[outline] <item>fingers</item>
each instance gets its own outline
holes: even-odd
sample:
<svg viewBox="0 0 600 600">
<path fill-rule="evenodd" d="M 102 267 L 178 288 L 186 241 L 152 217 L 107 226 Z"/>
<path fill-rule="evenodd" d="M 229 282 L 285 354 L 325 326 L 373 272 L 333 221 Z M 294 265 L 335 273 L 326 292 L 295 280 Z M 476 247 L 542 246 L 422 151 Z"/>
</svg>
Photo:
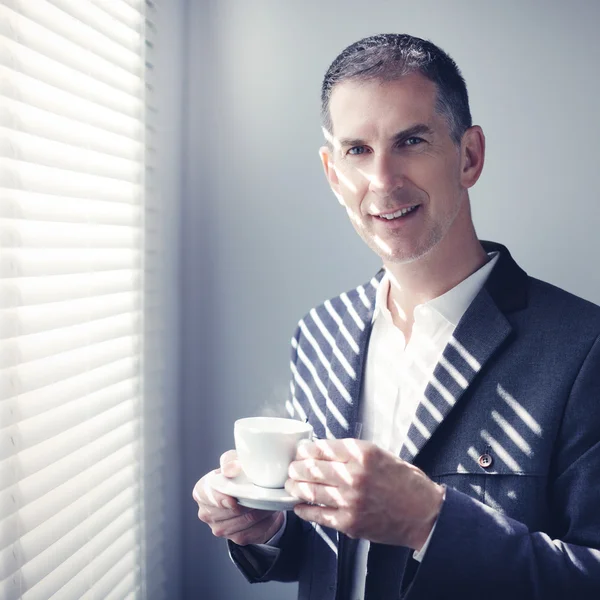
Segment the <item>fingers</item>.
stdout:
<svg viewBox="0 0 600 600">
<path fill-rule="evenodd" d="M 246 529 L 240 531 L 229 535 L 228 539 L 239 545 L 244 546 L 250 544 L 257 544 L 266 543 L 269 539 L 273 537 L 283 524 L 284 520 L 284 516 L 282 512 L 268 514 L 270 515 Z"/>
<path fill-rule="evenodd" d="M 239 506 L 235 498 L 233 498 L 216 490 L 210 486 L 208 479 L 211 474 L 210 472 L 197 482 L 193 490 L 192 495 L 194 499 L 197 503 L 219 508 L 231 510 L 239 510 Z"/>
<path fill-rule="evenodd" d="M 252 509 L 247 509 L 246 513 L 222 521 L 216 522 L 205 519 L 199 510 L 199 517 L 209 525 L 213 534 L 217 537 L 224 537 L 234 542 L 239 545 L 258 544 L 267 542 L 279 529 L 283 524 L 284 517 L 282 512 L 275 512 Z"/>
<path fill-rule="evenodd" d="M 192 494 L 194 499 L 198 504 L 198 518 L 210 525 L 237 518 L 246 514 L 251 510 L 238 504 L 237 500 L 212 488 L 208 482 L 210 473 L 197 482 Z"/>
<path fill-rule="evenodd" d="M 221 468 L 227 463 L 234 460 L 237 460 L 237 453 L 235 449 L 231 449 L 222 454 L 220 458 L 220 466 Z"/>
<path fill-rule="evenodd" d="M 333 528 L 339 531 L 342 530 L 342 521 L 339 509 L 317 506 L 313 506 L 306 504 L 299 504 L 294 507 L 294 511 L 297 516 L 306 521 L 312 522 L 324 526 Z"/>
<path fill-rule="evenodd" d="M 358 476 L 353 474 L 352 464 L 308 458 L 303 460 L 297 460 L 291 463 L 288 472 L 290 478 L 297 481 L 302 481 L 327 484 L 337 487 L 342 484 L 352 485 L 357 482 Z"/>
<path fill-rule="evenodd" d="M 312 442 L 301 444 L 298 446 L 296 454 L 296 460 L 302 460 L 311 458 L 317 460 L 329 460 L 344 461 L 347 457 L 347 453 L 343 452 L 343 448 L 337 442 L 342 440 L 316 440 Z"/>
<path fill-rule="evenodd" d="M 353 538 L 363 537 L 363 528 L 359 520 L 352 516 L 351 512 L 334 508 L 327 507 L 313 506 L 305 504 L 299 504 L 294 507 L 294 511 L 297 516 L 304 520 L 344 532 L 348 537 Z"/>
<path fill-rule="evenodd" d="M 299 445 L 296 456 L 297 460 L 308 458 L 313 458 L 319 460 L 325 460 L 341 462 L 347 462 L 354 458 L 359 460 L 362 453 L 362 447 L 363 442 L 349 438 L 338 440 L 317 440 L 311 443 L 307 443 Z"/>
<path fill-rule="evenodd" d="M 269 540 L 277 531 L 283 523 L 283 513 L 279 512 L 252 509 L 241 506 L 236 499 L 220 492 L 211 487 L 208 480 L 212 474 L 226 469 L 235 472 L 238 468 L 236 451 L 230 451 L 221 456 L 221 468 L 209 473 L 197 482 L 192 493 L 194 499 L 198 504 L 198 518 L 209 525 L 214 535 L 220 537 L 225 537 L 240 545 L 263 543 Z"/>
<path fill-rule="evenodd" d="M 241 474 L 242 471 L 240 462 L 237 458 L 237 454 L 236 450 L 230 450 L 223 454 L 220 458 L 220 462 L 221 472 L 225 477 L 232 478 L 236 477 Z"/>
<path fill-rule="evenodd" d="M 242 515 L 236 516 L 232 518 L 217 522 L 215 522 L 212 528 L 214 535 L 218 537 L 229 537 L 246 530 L 260 523 L 266 519 L 272 518 L 273 513 L 270 511 L 263 511 L 254 509 L 250 509 Z"/>
<path fill-rule="evenodd" d="M 313 483 L 292 480 L 288 479 L 285 484 L 285 488 L 288 493 L 304 501 L 325 506 L 339 508 L 350 506 L 355 495 L 352 490 L 341 490 L 336 487 Z"/>
<path fill-rule="evenodd" d="M 235 509 L 228 509 L 220 508 L 205 504 L 199 503 L 198 506 L 198 518 L 202 521 L 212 526 L 212 525 L 233 519 L 243 515 L 251 510 L 237 504 Z"/>
</svg>

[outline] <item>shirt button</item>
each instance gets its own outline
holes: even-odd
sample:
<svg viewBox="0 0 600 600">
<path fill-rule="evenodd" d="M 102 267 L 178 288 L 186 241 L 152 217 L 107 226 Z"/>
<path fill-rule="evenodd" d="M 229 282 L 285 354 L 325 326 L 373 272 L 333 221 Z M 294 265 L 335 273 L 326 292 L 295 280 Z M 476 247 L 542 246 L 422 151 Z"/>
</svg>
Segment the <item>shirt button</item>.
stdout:
<svg viewBox="0 0 600 600">
<path fill-rule="evenodd" d="M 478 463 L 481 467 L 486 468 L 490 467 L 492 464 L 493 460 L 491 455 L 486 453 L 481 455 L 478 459 Z"/>
</svg>

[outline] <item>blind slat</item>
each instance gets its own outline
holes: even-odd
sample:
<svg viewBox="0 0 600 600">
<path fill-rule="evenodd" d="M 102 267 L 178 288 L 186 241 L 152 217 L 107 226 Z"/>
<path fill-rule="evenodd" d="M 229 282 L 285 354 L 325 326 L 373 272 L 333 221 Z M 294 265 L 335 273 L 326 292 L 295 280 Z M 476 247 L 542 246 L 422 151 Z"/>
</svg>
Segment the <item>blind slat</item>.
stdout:
<svg viewBox="0 0 600 600">
<path fill-rule="evenodd" d="M 39 1 L 34 4 L 28 0 L 4 0 L 5 4 L 19 14 L 23 15 L 44 27 L 55 32 L 81 46 L 90 50 L 121 67 L 135 72 L 141 53 L 138 44 L 134 44 L 130 49 L 104 35 L 96 28 L 83 20 L 75 17 L 49 2 Z"/>
<path fill-rule="evenodd" d="M 0 373 L 7 378 L 7 391 L 12 388 L 14 393 L 31 391 L 81 374 L 87 371 L 118 360 L 125 357 L 139 354 L 140 349 L 139 345 L 140 341 L 139 336 L 127 336 L 122 338 L 98 343 L 78 350 L 66 352 L 4 370 Z"/>
<path fill-rule="evenodd" d="M 104 600 L 134 600 L 137 598 L 143 597 L 142 594 L 141 587 L 137 582 L 140 577 L 141 573 L 137 573 L 130 570 L 113 590 L 104 597 Z M 160 598 L 161 595 L 151 592 L 146 597 L 153 598 Z M 169 597 L 165 592 L 161 597 Z"/>
<path fill-rule="evenodd" d="M 54 5 L 66 13 L 102 34 L 107 39 L 111 40 L 137 54 L 141 53 L 140 47 L 143 43 L 143 39 L 141 35 L 143 24 L 138 21 L 138 27 L 134 29 L 125 25 L 88 0 L 48 0 Z"/>
<path fill-rule="evenodd" d="M 0 402 L 0 422 L 10 425 L 21 419 L 31 418 L 43 413 L 49 412 L 85 395 L 91 390 L 99 391 L 105 388 L 128 379 L 135 379 L 139 370 L 138 365 L 139 357 L 126 357 L 103 366 L 83 373 L 78 376 L 16 396 L 7 394 L 5 387 L 5 394 L 6 399 Z"/>
<path fill-rule="evenodd" d="M 140 21 L 143 17 L 141 3 L 137 2 L 128 3 L 127 1 L 123 2 L 115 2 L 112 0 L 92 0 L 94 4 L 117 20 L 125 24 L 135 30 L 139 25 Z"/>
<path fill-rule="evenodd" d="M 107 248 L 118 249 L 122 248 L 135 249 L 140 246 L 140 232 L 139 228 L 98 224 L 68 223 L 55 223 L 50 229 L 46 223 L 28 220 L 12 219 L 4 219 L 0 224 L 0 237 L 5 248 L 55 248 L 59 249 L 72 248 Z"/>
<path fill-rule="evenodd" d="M 110 271 L 136 268 L 140 261 L 140 254 L 138 250 L 125 249 L 80 249 L 76 254 L 69 250 L 57 249 L 38 250 L 34 249 L 18 249 L 6 248 L 0 257 L 0 278 L 29 277 L 84 273 L 92 271 Z"/>
<path fill-rule="evenodd" d="M 16 461 L 15 456 L 0 462 L 0 471 L 6 465 L 13 468 L 12 478 L 19 481 L 39 472 L 37 484 L 52 489 L 75 473 L 80 472 L 82 463 L 88 454 L 94 454 L 97 460 L 111 452 L 110 439 L 119 440 L 120 446 L 123 440 L 130 441 L 130 437 L 138 432 L 139 426 L 135 411 L 139 402 L 137 398 L 133 398 L 128 401 L 123 401 L 118 405 L 97 416 L 91 418 L 80 427 L 65 431 L 60 438 L 60 444 L 53 443 L 54 440 L 46 440 L 30 448 L 21 450 Z M 64 471 L 59 477 L 52 479 L 49 474 L 55 471 L 55 465 L 62 461 Z M 106 448 L 96 447 L 97 441 L 105 436 Z M 78 456 L 78 451 L 85 447 L 85 456 Z"/>
<path fill-rule="evenodd" d="M 89 469 L 32 504 L 21 510 L 10 515 L 0 523 L 0 530 L 4 547 L 10 550 L 10 545 L 18 540 L 21 550 L 22 564 L 44 551 L 74 528 L 79 523 L 84 522 L 86 518 L 122 492 L 130 488 L 137 488 L 139 481 L 139 464 L 134 461 L 124 469 L 109 474 L 103 473 L 102 485 L 96 485 L 97 480 L 93 479 L 93 471 Z M 70 488 L 77 495 L 70 497 L 56 493 L 64 488 Z M 41 515 L 37 510 L 42 507 Z M 80 493 L 83 488 L 86 493 Z"/>
<path fill-rule="evenodd" d="M 51 423 L 47 423 L 48 419 L 43 415 L 24 420 L 20 420 L 15 424 L 0 429 L 1 438 L 0 445 L 0 462 L 9 458 L 15 448 L 30 450 L 43 443 L 48 443 L 61 434 L 61 440 L 67 438 L 64 434 L 80 430 L 72 428 L 82 425 L 86 427 L 90 426 L 90 420 L 100 415 L 108 419 L 107 411 L 119 405 L 134 402 L 140 389 L 130 379 L 128 381 L 97 391 L 83 399 L 79 399 L 54 410 L 53 415 L 54 419 Z"/>
<path fill-rule="evenodd" d="M 22 600 L 44 600 L 49 597 L 64 598 L 64 599 L 77 598 L 78 589 L 90 589 L 90 581 L 98 580 L 100 576 L 110 569 L 130 551 L 134 540 L 129 532 L 134 526 L 135 515 L 127 514 L 111 526 L 110 533 L 118 538 L 106 541 L 104 533 L 84 548 L 86 560 L 77 555 L 71 556 L 67 563 L 69 570 L 73 572 L 73 576 L 67 577 L 57 570 L 53 578 L 62 584 L 60 587 L 49 579 L 44 585 L 40 585 L 39 595 L 32 596 L 24 595 Z"/>
<path fill-rule="evenodd" d="M 139 162 L 112 156 L 63 143 L 0 127 L 0 156 L 13 161 L 19 161 L 77 173 L 94 173 L 95 177 L 102 177 L 134 183 L 140 182 L 142 166 Z"/>
<path fill-rule="evenodd" d="M 0 339 L 9 339 L 20 335 L 25 336 L 84 323 L 88 323 L 112 316 L 137 312 L 140 307 L 140 292 L 134 291 L 92 297 L 85 297 L 72 300 L 41 305 L 25 306 L 13 309 L 4 309 L 0 314 L 4 323 L 0 330 Z"/>
<path fill-rule="evenodd" d="M 0 86 L 4 97 L 36 108 L 86 124 L 100 128 L 112 133 L 133 139 L 141 139 L 143 128 L 143 122 L 139 116 L 133 117 L 64 89 L 10 69 L 0 63 Z"/>
<path fill-rule="evenodd" d="M 24 584 L 23 600 L 45 600 L 62 587 L 77 573 L 93 560 L 94 556 L 108 550 L 115 560 L 119 559 L 125 547 L 129 549 L 135 544 L 135 538 L 132 533 L 139 518 L 136 510 L 130 507 L 136 504 L 137 494 L 127 490 L 69 533 L 50 548 L 21 567 Z M 125 543 L 117 543 L 123 537 Z M 89 535 L 93 536 L 86 545 Z"/>
<path fill-rule="evenodd" d="M 143 110 L 141 88 L 136 96 L 119 90 L 86 74 L 78 71 L 53 59 L 32 50 L 0 35 L 0 63 L 15 75 L 20 74 L 68 92 L 76 96 L 133 118 L 140 118 Z"/>
<path fill-rule="evenodd" d="M 143 161 L 143 147 L 141 143 L 134 139 L 107 131 L 99 127 L 74 119 L 71 115 L 63 116 L 7 98 L 0 98 L 0 126 L 12 130 L 40 138 L 46 138 L 105 154 L 138 162 Z"/>
<path fill-rule="evenodd" d="M 67 164 L 62 168 L 53 167 L 0 156 L 0 187 L 16 189 L 22 189 L 42 193 L 81 197 L 87 197 L 99 200 L 110 200 L 127 202 L 138 198 L 141 191 L 139 184 L 93 174 L 69 170 Z"/>
<path fill-rule="evenodd" d="M 24 520 L 30 524 L 30 530 L 35 528 L 44 521 L 50 519 L 67 505 L 88 493 L 90 481 L 99 482 L 109 485 L 113 478 L 123 478 L 122 472 L 138 468 L 139 442 L 135 441 L 120 448 L 111 454 L 91 465 L 66 481 L 49 490 L 36 489 L 34 477 L 30 482 L 23 480 L 0 492 L 0 506 L 5 519 L 10 518 L 14 515 L 25 515 Z M 2 546 L 8 546 L 9 542 L 8 537 L 2 537 Z"/>
<path fill-rule="evenodd" d="M 123 337 L 135 335 L 139 329 L 140 321 L 140 313 L 129 312 L 123 314 L 58 330 L 6 339 L 0 338 L 0 370 L 21 363 L 26 363 L 46 357 L 59 352 L 64 352 Z"/>
<path fill-rule="evenodd" d="M 14 13 L 8 7 L 0 5 L 0 40 L 4 37 L 5 41 L 11 45 L 11 35 L 13 31 L 18 29 L 19 33 L 17 43 L 49 59 L 54 60 L 79 72 L 93 77 L 97 81 L 107 84 L 120 91 L 136 97 L 141 97 L 143 81 L 140 77 L 142 69 L 142 59 L 138 57 L 136 63 L 125 69 L 90 50 L 87 46 L 83 46 L 54 31 L 54 27 L 43 26 L 25 16 Z"/>
<path fill-rule="evenodd" d="M 0 308 L 7 308 L 26 307 L 35 305 L 72 301 L 82 298 L 88 298 L 133 291 L 140 288 L 140 274 L 133 270 L 118 270 L 93 273 L 39 277 L 5 279 L 0 281 Z"/>
<path fill-rule="evenodd" d="M 134 552 L 130 550 L 124 554 L 121 558 L 116 560 L 109 556 L 99 558 L 99 562 L 103 563 L 101 570 L 105 572 L 104 576 L 97 580 L 87 593 L 80 596 L 71 595 L 70 597 L 81 597 L 81 600 L 93 600 L 100 598 L 107 600 L 112 597 L 123 599 L 126 595 L 126 591 L 131 590 L 135 581 L 136 573 L 140 568 L 136 561 L 136 557 Z M 84 581 L 81 580 L 79 589 L 83 589 Z M 93 564 L 89 568 L 92 570 L 98 566 Z M 70 596 L 62 596 L 66 600 Z"/>
<path fill-rule="evenodd" d="M 81 456 L 78 452 L 73 452 L 51 464 L 47 461 L 27 464 L 22 466 L 29 468 L 31 472 L 27 477 L 21 464 L 15 464 L 15 460 L 0 462 L 0 472 L 4 471 L 7 476 L 0 480 L 0 484 L 4 486 L 11 476 L 14 484 L 5 486 L 7 490 L 15 486 L 18 491 L 18 495 L 27 502 L 33 502 L 79 476 L 89 468 L 92 460 L 98 463 L 103 460 L 118 461 L 118 451 L 136 442 L 139 431 L 139 422 L 135 422 L 120 424 L 117 428 L 102 435 L 101 431 L 91 431 L 87 446 L 85 448 L 85 456 Z"/>
<path fill-rule="evenodd" d="M 136 571 L 140 568 L 135 562 L 135 555 L 131 550 L 109 568 L 107 562 L 103 570 L 108 569 L 103 576 L 89 588 L 89 574 L 87 572 L 88 580 L 86 581 L 85 576 L 77 578 L 69 583 L 55 595 L 56 600 L 69 600 L 74 597 L 83 600 L 96 600 L 100 598 L 107 600 L 112 597 L 122 600 L 127 597 L 127 592 L 135 588 Z M 92 565 L 92 569 L 97 565 Z"/>
<path fill-rule="evenodd" d="M 0 218 L 13 219 L 26 219 L 32 221 L 49 221 L 67 223 L 79 223 L 139 226 L 141 220 L 140 207 L 132 204 L 120 202 L 64 197 L 53 195 L 44 195 L 21 190 L 4 190 L 3 195 L 3 201 L 0 205 Z"/>
</svg>

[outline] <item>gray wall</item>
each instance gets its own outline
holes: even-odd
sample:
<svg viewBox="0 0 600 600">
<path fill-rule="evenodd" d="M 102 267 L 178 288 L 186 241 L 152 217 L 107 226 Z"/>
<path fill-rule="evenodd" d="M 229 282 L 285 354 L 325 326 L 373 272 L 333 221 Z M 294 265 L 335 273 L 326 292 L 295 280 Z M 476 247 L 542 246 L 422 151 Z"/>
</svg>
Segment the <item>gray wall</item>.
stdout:
<svg viewBox="0 0 600 600">
<path fill-rule="evenodd" d="M 326 67 L 343 47 L 365 35 L 392 31 L 407 32 L 431 39 L 455 57 L 468 82 L 474 119 L 487 132 L 487 168 L 471 195 L 479 237 L 504 242 L 527 271 L 600 304 L 600 284 L 596 263 L 600 248 L 600 230 L 598 80 L 600 3 L 585 0 L 536 2 L 523 0 L 430 2 L 371 0 L 302 0 L 188 0 L 188 44 L 183 249 L 183 488 L 184 574 L 185 598 L 282 600 L 295 597 L 295 585 L 248 586 L 229 564 L 223 543 L 198 522 L 190 495 L 194 481 L 217 464 L 220 453 L 232 446 L 232 421 L 283 401 L 287 392 L 288 342 L 297 320 L 316 303 L 371 278 L 379 262 L 360 242 L 327 186 L 316 155 L 321 139 L 318 117 L 319 86 Z"/>
<path fill-rule="evenodd" d="M 154 89 L 147 102 L 158 110 L 151 117 L 157 133 L 148 140 L 154 146 L 156 154 L 153 163 L 161 168 L 155 170 L 158 176 L 147 182 L 155 189 L 146 196 L 145 222 L 147 234 L 145 241 L 148 261 L 144 276 L 147 290 L 144 327 L 145 341 L 144 371 L 149 384 L 144 391 L 143 429 L 145 442 L 143 463 L 144 487 L 144 515 L 146 524 L 144 554 L 145 593 L 148 600 L 181 598 L 182 580 L 182 552 L 181 453 L 180 334 L 180 229 L 183 193 L 182 189 L 183 123 L 182 118 L 185 42 L 184 35 L 185 0 L 169 0 L 170 11 L 148 12 L 149 18 L 157 21 L 158 33 L 154 40 L 154 50 L 147 55 L 154 67 L 151 79 Z"/>
</svg>

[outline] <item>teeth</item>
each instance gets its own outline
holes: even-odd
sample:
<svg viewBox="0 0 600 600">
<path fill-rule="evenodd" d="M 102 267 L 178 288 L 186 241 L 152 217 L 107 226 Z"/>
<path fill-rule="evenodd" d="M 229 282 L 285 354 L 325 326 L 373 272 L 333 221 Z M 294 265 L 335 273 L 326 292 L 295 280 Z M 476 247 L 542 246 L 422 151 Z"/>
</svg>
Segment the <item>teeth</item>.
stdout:
<svg viewBox="0 0 600 600">
<path fill-rule="evenodd" d="M 378 215 L 379 217 L 384 218 L 388 220 L 390 220 L 403 216 L 417 208 L 418 205 L 417 205 L 410 207 L 401 209 L 393 213 L 382 215 Z"/>
</svg>

